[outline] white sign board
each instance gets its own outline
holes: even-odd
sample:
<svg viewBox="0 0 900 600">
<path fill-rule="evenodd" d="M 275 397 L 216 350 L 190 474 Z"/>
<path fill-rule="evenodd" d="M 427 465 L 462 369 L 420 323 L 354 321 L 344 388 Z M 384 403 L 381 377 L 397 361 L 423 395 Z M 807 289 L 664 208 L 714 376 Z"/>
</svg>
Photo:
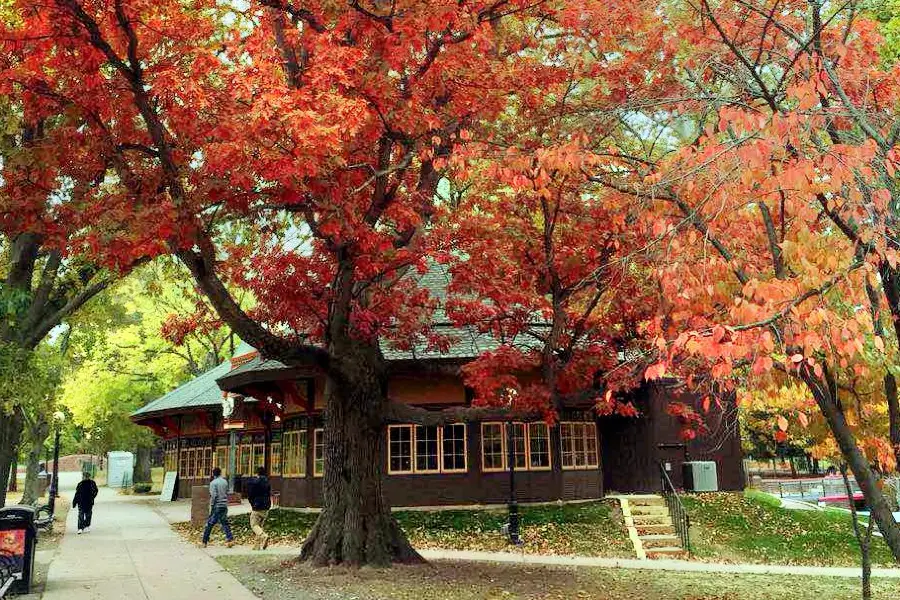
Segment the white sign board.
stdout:
<svg viewBox="0 0 900 600">
<path fill-rule="evenodd" d="M 165 502 L 175 501 L 177 476 L 179 474 L 175 471 L 170 471 L 165 473 L 162 491 L 160 497 L 160 501 Z"/>
</svg>

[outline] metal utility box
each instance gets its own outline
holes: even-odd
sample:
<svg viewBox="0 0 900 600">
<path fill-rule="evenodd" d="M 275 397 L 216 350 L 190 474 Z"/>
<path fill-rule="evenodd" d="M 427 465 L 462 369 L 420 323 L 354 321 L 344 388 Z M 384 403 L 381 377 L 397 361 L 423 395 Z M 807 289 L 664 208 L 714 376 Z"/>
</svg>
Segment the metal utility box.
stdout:
<svg viewBox="0 0 900 600">
<path fill-rule="evenodd" d="M 11 506 L 0 509 L 0 598 L 7 592 L 18 594 L 28 594 L 31 589 L 37 532 L 34 522 L 35 510 L 29 506 Z"/>
<path fill-rule="evenodd" d="M 685 490 L 697 492 L 713 492 L 719 490 L 716 464 L 714 461 L 692 461 L 683 463 L 683 480 Z"/>
<path fill-rule="evenodd" d="M 126 488 L 131 487 L 133 480 L 134 455 L 130 452 L 113 451 L 108 453 L 107 470 L 107 486 L 111 488 Z"/>
</svg>

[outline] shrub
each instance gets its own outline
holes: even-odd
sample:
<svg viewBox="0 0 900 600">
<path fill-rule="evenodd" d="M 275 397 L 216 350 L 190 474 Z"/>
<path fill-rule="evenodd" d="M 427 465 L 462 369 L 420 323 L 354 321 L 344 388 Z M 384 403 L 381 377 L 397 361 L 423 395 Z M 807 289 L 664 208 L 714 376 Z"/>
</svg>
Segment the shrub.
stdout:
<svg viewBox="0 0 900 600">
<path fill-rule="evenodd" d="M 145 494 L 150 493 L 152 487 L 152 483 L 138 483 L 133 486 L 134 493 L 139 494 Z"/>
</svg>

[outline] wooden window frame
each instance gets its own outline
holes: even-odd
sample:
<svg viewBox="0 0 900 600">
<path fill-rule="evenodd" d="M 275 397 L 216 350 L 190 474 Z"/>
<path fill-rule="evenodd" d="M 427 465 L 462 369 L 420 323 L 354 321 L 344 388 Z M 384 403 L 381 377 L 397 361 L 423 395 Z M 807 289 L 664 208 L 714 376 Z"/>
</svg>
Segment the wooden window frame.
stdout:
<svg viewBox="0 0 900 600">
<path fill-rule="evenodd" d="M 508 454 L 506 428 L 506 423 L 493 421 L 481 422 L 481 454 L 482 472 L 491 473 L 496 473 L 503 472 L 508 470 L 507 461 Z M 486 458 L 485 449 L 485 436 L 484 434 L 486 426 L 500 426 L 501 454 L 501 467 L 487 467 L 485 459 Z"/>
<path fill-rule="evenodd" d="M 281 477 L 283 468 L 282 441 L 277 442 L 272 442 L 270 445 L 270 458 L 271 462 L 269 475 L 275 477 Z"/>
<path fill-rule="evenodd" d="M 316 428 L 313 433 L 313 477 L 324 477 L 325 459 L 324 428 Z M 318 468 L 318 463 L 316 455 L 317 449 L 320 445 L 322 449 L 322 468 L 320 472 Z M 318 443 L 321 437 L 321 444 Z"/>
<path fill-rule="evenodd" d="M 452 423 L 448 425 L 439 427 L 439 465 L 441 473 L 464 473 L 468 472 L 468 434 L 467 423 Z M 456 426 L 462 426 L 463 430 L 462 441 L 463 439 L 463 469 L 448 469 L 445 465 L 444 440 L 444 431 L 445 427 L 453 427 Z"/>
<path fill-rule="evenodd" d="M 306 467 L 307 453 L 307 434 L 306 430 L 297 429 L 284 432 L 282 438 L 282 477 L 289 478 L 301 478 L 306 477 L 307 473 Z M 296 463 L 296 470 L 291 469 L 286 453 L 292 444 L 295 437 L 297 450 Z"/>
<path fill-rule="evenodd" d="M 443 426 L 429 426 L 435 427 L 437 436 L 436 441 L 436 455 L 437 469 L 419 469 L 417 465 L 418 461 L 418 429 L 425 426 L 413 424 L 412 436 L 412 462 L 413 472 L 417 474 L 438 474 L 442 472 L 443 460 L 442 454 L 443 442 Z"/>
<path fill-rule="evenodd" d="M 545 422 L 540 421 L 525 423 L 527 456 L 526 459 L 529 471 L 534 471 L 538 472 L 545 471 L 551 471 L 553 467 L 551 434 L 549 425 Z M 548 462 L 547 466 L 533 466 L 531 459 L 532 455 L 531 440 L 531 427 L 535 425 L 543 426 L 546 436 L 546 450 Z"/>
<path fill-rule="evenodd" d="M 567 421 L 559 423 L 560 427 L 560 443 L 561 465 L 562 470 L 573 471 L 599 469 L 599 443 L 597 439 L 598 433 L 596 423 L 591 421 Z M 573 465 L 566 465 L 565 450 L 564 452 L 565 440 L 563 433 L 564 426 L 572 427 L 573 437 L 571 438 L 573 441 L 572 448 Z M 584 463 L 578 464 L 578 458 L 579 451 L 575 449 L 574 441 L 576 438 L 574 433 L 580 429 L 580 438 L 583 445 L 581 452 Z M 590 432 L 593 436 L 594 457 L 596 462 L 592 465 L 588 460 L 589 456 L 588 441 L 590 437 L 587 432 Z"/>
<path fill-rule="evenodd" d="M 418 429 L 422 425 L 412 424 L 395 424 L 387 426 L 386 437 L 386 458 L 388 475 L 424 475 L 464 473 L 468 472 L 468 434 L 467 423 L 451 423 L 446 426 L 435 426 L 437 431 L 437 458 L 438 465 L 436 469 L 418 469 L 418 444 L 419 438 Z M 410 459 L 410 470 L 391 470 L 391 430 L 401 428 L 410 430 L 410 442 L 411 446 Z M 463 426 L 463 468 L 450 469 L 445 466 L 444 442 L 444 429 L 448 426 Z"/>
<path fill-rule="evenodd" d="M 544 421 L 528 422 L 514 421 L 513 426 L 521 426 L 523 431 L 524 445 L 524 467 L 516 466 L 515 471 L 530 471 L 539 472 L 552 470 L 553 464 L 551 446 L 550 428 Z M 481 422 L 481 452 L 482 472 L 491 473 L 509 472 L 509 444 L 514 442 L 509 439 L 507 422 L 493 421 Z M 502 451 L 502 467 L 485 467 L 485 461 L 484 430 L 486 425 L 495 426 L 499 425 L 501 429 Z M 546 431 L 548 466 L 533 467 L 531 463 L 531 425 L 542 425 Z"/>
<path fill-rule="evenodd" d="M 417 426 L 413 424 L 397 424 L 393 425 L 389 425 L 387 429 L 387 473 L 390 475 L 407 475 L 415 473 L 416 451 L 416 443 L 415 430 Z M 409 430 L 409 444 L 410 470 L 393 470 L 391 467 L 391 431 L 405 429 Z"/>
</svg>

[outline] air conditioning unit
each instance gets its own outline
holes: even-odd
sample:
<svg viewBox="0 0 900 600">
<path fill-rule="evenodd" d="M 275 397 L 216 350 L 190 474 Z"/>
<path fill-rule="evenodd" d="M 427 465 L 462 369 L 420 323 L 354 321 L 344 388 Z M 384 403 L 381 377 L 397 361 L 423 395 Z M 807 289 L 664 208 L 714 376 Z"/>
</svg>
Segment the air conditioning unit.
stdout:
<svg viewBox="0 0 900 600">
<path fill-rule="evenodd" d="M 718 482 L 716 464 L 714 461 L 691 461 L 683 463 L 683 481 L 685 490 L 697 492 L 711 492 L 718 491 Z"/>
</svg>

